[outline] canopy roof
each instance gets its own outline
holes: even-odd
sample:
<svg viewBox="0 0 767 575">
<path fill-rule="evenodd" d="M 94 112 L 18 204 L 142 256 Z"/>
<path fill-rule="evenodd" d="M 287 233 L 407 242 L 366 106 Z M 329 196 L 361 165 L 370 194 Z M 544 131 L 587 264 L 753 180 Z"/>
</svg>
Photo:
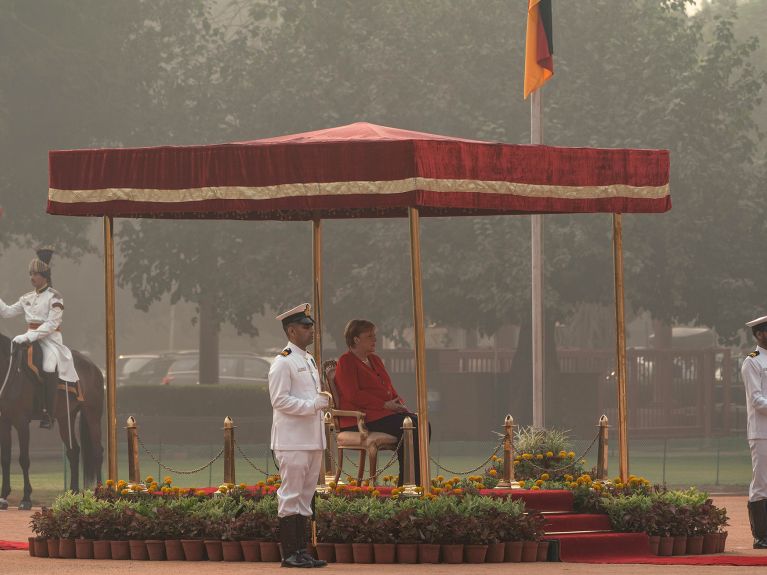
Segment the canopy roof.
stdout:
<svg viewBox="0 0 767 575">
<path fill-rule="evenodd" d="M 665 212 L 672 206 L 669 191 L 669 154 L 667 150 L 568 148 L 483 142 L 391 128 L 367 123 L 356 123 L 341 127 L 251 141 L 197 146 L 50 151 L 48 213 L 62 215 L 172 218 L 306 220 L 317 218 L 381 217 L 406 216 L 408 207 L 417 207 L 423 216 L 541 213 L 630 212 Z"/>
</svg>

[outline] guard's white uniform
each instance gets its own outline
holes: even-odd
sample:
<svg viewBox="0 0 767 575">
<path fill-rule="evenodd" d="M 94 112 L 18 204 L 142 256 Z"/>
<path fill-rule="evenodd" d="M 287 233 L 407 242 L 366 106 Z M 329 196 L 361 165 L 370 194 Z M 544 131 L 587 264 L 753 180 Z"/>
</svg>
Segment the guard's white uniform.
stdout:
<svg viewBox="0 0 767 575">
<path fill-rule="evenodd" d="M 320 395 L 320 378 L 314 359 L 311 355 L 289 342 L 284 353 L 277 356 L 269 371 L 269 388 L 271 403 L 273 407 L 273 421 L 271 433 L 271 447 L 274 451 L 279 465 L 281 485 L 277 492 L 278 500 L 278 516 L 300 515 L 311 516 L 311 502 L 316 488 L 321 466 L 321 460 L 326 444 L 322 418 L 322 407 L 327 406 L 326 398 Z"/>
<path fill-rule="evenodd" d="M 755 352 L 747 356 L 743 362 L 741 373 L 745 387 L 747 414 L 747 436 L 751 452 L 752 466 L 753 475 L 749 490 L 749 501 L 753 502 L 767 499 L 767 350 L 757 345 Z"/>
<path fill-rule="evenodd" d="M 27 335 L 33 334 L 40 343 L 43 355 L 43 370 L 52 374 L 58 368 L 59 378 L 68 382 L 77 382 L 79 378 L 75 369 L 74 362 L 71 351 L 63 343 L 63 339 L 60 331 L 64 307 L 62 296 L 50 286 L 39 292 L 35 290 L 23 295 L 15 304 L 9 306 L 0 299 L 0 318 L 10 318 L 24 314 L 28 328 Z"/>
</svg>

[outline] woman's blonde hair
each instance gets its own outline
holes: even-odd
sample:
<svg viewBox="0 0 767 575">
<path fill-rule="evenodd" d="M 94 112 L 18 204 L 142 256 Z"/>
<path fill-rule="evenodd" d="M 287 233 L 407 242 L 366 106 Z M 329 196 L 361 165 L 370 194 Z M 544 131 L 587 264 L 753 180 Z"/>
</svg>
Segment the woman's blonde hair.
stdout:
<svg viewBox="0 0 767 575">
<path fill-rule="evenodd" d="M 353 319 L 347 323 L 344 332 L 344 336 L 347 347 L 351 348 L 354 344 L 354 338 L 358 337 L 362 334 L 375 329 L 375 325 L 370 321 L 362 319 Z"/>
</svg>

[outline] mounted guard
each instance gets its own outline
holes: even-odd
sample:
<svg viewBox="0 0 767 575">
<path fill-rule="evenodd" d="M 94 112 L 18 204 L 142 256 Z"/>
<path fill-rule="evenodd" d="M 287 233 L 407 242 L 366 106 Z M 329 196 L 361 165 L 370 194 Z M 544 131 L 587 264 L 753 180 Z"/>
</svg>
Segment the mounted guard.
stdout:
<svg viewBox="0 0 767 575">
<path fill-rule="evenodd" d="M 40 427 L 48 429 L 52 427 L 59 380 L 63 381 L 65 390 L 75 386 L 79 379 L 74 363 L 72 352 L 63 343 L 61 329 L 64 306 L 62 295 L 52 287 L 50 262 L 54 251 L 50 246 L 36 250 L 37 255 L 29 264 L 29 274 L 34 290 L 21 296 L 15 304 L 8 305 L 0 298 L 0 318 L 10 318 L 24 314 L 28 331 L 13 338 L 13 344 L 18 345 L 33 344 L 36 340 L 40 344 L 43 360 L 42 364 L 44 392 Z"/>
</svg>

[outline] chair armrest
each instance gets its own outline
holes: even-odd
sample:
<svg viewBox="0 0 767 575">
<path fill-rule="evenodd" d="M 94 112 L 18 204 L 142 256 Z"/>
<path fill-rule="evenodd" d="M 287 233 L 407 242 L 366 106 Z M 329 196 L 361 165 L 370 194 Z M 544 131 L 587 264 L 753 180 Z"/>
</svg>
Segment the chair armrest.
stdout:
<svg viewBox="0 0 767 575">
<path fill-rule="evenodd" d="M 357 421 L 358 430 L 361 435 L 363 440 L 367 438 L 368 434 L 368 431 L 365 424 L 365 413 L 360 411 L 350 410 L 340 410 L 332 409 L 331 413 L 333 417 L 339 416 L 356 417 Z"/>
</svg>

